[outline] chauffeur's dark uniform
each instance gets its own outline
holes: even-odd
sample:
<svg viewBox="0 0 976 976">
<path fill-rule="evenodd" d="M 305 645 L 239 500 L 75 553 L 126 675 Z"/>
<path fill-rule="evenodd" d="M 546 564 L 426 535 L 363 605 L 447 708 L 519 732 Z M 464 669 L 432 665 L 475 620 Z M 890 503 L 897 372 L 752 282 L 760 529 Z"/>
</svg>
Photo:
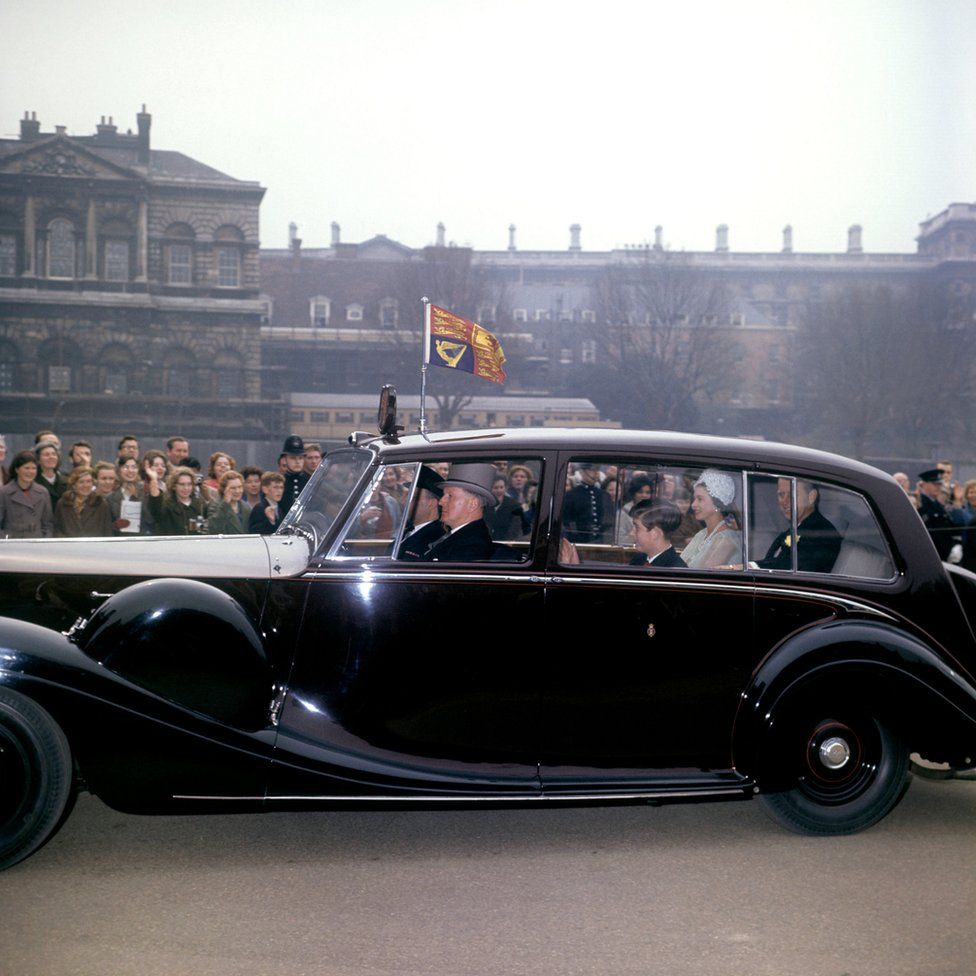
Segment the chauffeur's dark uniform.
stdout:
<svg viewBox="0 0 976 976">
<path fill-rule="evenodd" d="M 423 554 L 418 557 L 420 561 L 438 561 L 447 562 L 484 561 L 490 559 L 493 547 L 493 543 L 489 529 L 483 519 L 477 519 L 433 541 Z"/>
<path fill-rule="evenodd" d="M 816 509 L 797 525 L 797 570 L 807 572 L 830 573 L 839 553 L 842 540 L 834 525 Z M 766 569 L 790 570 L 792 566 L 792 547 L 790 543 L 791 529 L 786 529 L 774 539 L 764 558 L 757 562 L 760 567 Z"/>
</svg>

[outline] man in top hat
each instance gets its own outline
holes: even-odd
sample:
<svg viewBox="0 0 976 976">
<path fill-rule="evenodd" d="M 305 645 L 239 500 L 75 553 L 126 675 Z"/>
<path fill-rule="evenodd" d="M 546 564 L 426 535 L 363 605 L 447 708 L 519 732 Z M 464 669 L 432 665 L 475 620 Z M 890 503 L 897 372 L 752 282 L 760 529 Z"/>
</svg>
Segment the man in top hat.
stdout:
<svg viewBox="0 0 976 976">
<path fill-rule="evenodd" d="M 441 483 L 442 495 L 440 503 L 441 522 L 446 532 L 434 541 L 418 558 L 422 561 L 462 562 L 471 561 L 484 561 L 490 559 L 493 547 L 491 535 L 484 518 L 485 507 L 494 503 L 491 487 L 496 471 L 493 465 L 486 463 L 455 463 L 450 467 L 449 477 Z"/>
<path fill-rule="evenodd" d="M 286 514 L 311 477 L 304 469 L 304 458 L 305 450 L 303 439 L 297 435 L 291 435 L 285 439 L 281 455 L 279 460 L 283 459 L 285 469 L 283 475 L 285 483 L 284 495 L 279 505 L 279 510 Z"/>
<path fill-rule="evenodd" d="M 919 473 L 919 513 L 932 538 L 941 560 L 946 560 L 955 540 L 952 535 L 953 523 L 940 499 L 943 485 L 943 471 L 936 467 Z"/>
<path fill-rule="evenodd" d="M 439 505 L 442 494 L 443 477 L 428 466 L 421 465 L 416 479 L 417 483 L 412 516 L 407 522 L 403 539 L 397 554 L 398 559 L 420 559 L 433 542 L 445 534 L 445 528 L 440 519 Z"/>
</svg>

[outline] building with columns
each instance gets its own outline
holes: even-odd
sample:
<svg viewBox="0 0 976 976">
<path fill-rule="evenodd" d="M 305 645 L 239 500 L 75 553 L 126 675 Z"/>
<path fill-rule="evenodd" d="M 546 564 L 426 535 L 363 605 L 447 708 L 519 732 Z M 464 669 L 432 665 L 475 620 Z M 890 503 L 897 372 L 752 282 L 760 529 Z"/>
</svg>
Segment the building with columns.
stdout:
<svg viewBox="0 0 976 976">
<path fill-rule="evenodd" d="M 151 147 L 151 116 L 144 108 L 136 115 L 136 131 L 121 132 L 112 119 L 103 117 L 91 135 L 70 135 L 61 125 L 47 132 L 33 114 L 24 113 L 18 139 L 0 139 L 0 431 L 31 432 L 44 427 L 94 436 L 125 431 L 160 436 L 177 432 L 207 436 L 278 436 L 283 407 L 262 396 L 260 331 L 265 307 L 259 300 L 259 208 L 265 190 L 256 182 L 237 180 L 181 153 Z"/>
</svg>

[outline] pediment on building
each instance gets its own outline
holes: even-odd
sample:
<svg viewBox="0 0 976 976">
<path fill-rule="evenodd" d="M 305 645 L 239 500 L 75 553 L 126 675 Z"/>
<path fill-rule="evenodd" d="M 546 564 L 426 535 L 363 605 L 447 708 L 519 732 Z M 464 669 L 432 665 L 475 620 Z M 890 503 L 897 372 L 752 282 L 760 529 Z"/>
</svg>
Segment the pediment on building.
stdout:
<svg viewBox="0 0 976 976">
<path fill-rule="evenodd" d="M 0 174 L 19 174 L 33 176 L 49 176 L 90 179 L 142 179 L 141 173 L 118 165 L 102 157 L 96 152 L 65 135 L 56 135 L 32 143 L 19 150 L 0 158 Z"/>
<path fill-rule="evenodd" d="M 357 250 L 358 256 L 365 259 L 376 260 L 402 260 L 409 259 L 414 252 L 408 247 L 383 235 L 377 235 L 372 238 L 359 244 Z"/>
</svg>

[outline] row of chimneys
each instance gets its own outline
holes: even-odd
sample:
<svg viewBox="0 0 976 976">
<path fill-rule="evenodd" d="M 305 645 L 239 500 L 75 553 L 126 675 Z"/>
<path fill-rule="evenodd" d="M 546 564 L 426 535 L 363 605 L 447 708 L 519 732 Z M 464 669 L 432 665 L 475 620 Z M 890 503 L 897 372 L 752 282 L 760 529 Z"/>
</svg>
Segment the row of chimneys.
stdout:
<svg viewBox="0 0 976 976">
<path fill-rule="evenodd" d="M 847 254 L 863 254 L 861 225 L 854 224 L 848 230 L 848 239 Z M 728 225 L 723 224 L 716 227 L 716 241 L 715 252 L 720 253 L 729 253 Z M 575 223 L 570 226 L 570 251 L 581 251 L 581 226 Z M 793 253 L 792 227 L 788 224 L 783 230 L 782 254 Z M 293 222 L 289 224 L 289 247 L 293 250 L 301 249 L 301 241 L 297 236 L 297 224 Z M 436 231 L 436 247 L 446 247 L 446 232 L 444 222 L 438 222 Z M 331 247 L 340 244 L 340 225 L 334 220 L 331 225 Z M 663 228 L 659 225 L 655 227 L 654 250 L 663 250 Z M 517 251 L 515 239 L 516 227 L 513 223 L 508 228 L 509 236 L 508 251 Z"/>
<path fill-rule="evenodd" d="M 133 137 L 131 130 L 122 138 L 136 138 L 140 162 L 148 164 L 150 156 L 150 139 L 151 117 L 144 104 L 141 111 L 137 115 L 137 135 Z M 119 140 L 118 131 L 112 117 L 101 116 L 100 123 L 96 126 L 95 145 L 106 146 L 117 144 Z M 37 119 L 36 112 L 25 112 L 24 118 L 20 120 L 20 140 L 24 142 L 36 141 L 42 137 L 41 124 Z M 55 126 L 55 135 L 65 135 L 66 126 Z"/>
</svg>

